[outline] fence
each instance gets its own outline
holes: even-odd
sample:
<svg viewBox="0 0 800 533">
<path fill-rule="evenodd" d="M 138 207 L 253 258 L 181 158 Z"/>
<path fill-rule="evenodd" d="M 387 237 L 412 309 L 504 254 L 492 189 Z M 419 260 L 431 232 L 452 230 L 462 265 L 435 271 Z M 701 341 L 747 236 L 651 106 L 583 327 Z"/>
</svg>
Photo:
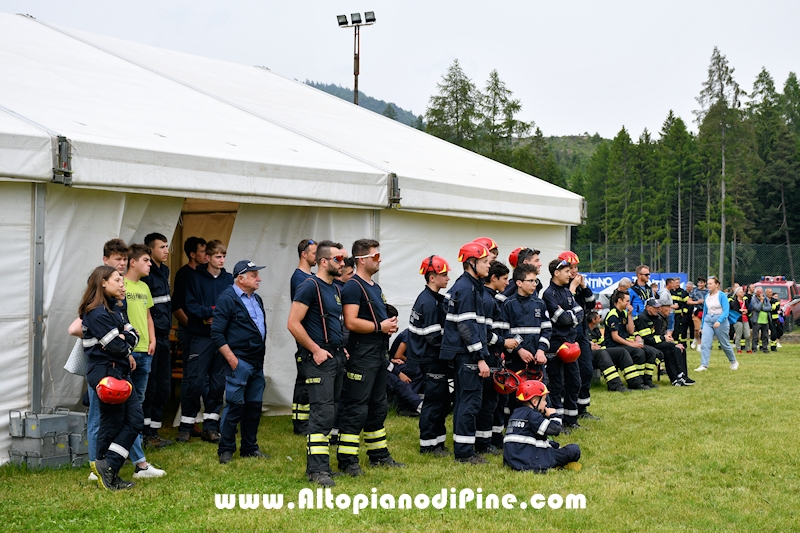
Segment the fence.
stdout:
<svg viewBox="0 0 800 533">
<path fill-rule="evenodd" d="M 653 271 L 664 272 L 684 272 L 692 279 L 710 274 L 719 275 L 720 244 L 707 244 L 681 245 L 655 242 L 633 245 L 611 244 L 575 244 L 572 249 L 581 257 L 581 268 L 586 271 L 597 272 L 633 271 L 639 264 L 647 264 Z M 725 246 L 724 271 L 721 275 L 724 285 L 729 285 L 734 281 L 744 284 L 748 284 L 759 280 L 762 275 L 784 275 L 789 279 L 793 279 L 800 259 L 800 245 L 791 245 L 791 258 L 788 252 L 789 248 L 785 245 L 754 244 L 730 243 Z"/>
</svg>

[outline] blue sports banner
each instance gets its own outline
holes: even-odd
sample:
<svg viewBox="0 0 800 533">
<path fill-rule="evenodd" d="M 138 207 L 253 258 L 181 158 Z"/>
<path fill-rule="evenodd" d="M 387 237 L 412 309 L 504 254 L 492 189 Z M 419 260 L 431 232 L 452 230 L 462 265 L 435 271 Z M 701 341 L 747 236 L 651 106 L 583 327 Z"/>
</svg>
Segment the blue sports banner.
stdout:
<svg viewBox="0 0 800 533">
<path fill-rule="evenodd" d="M 587 286 L 595 293 L 611 294 L 617 287 L 621 279 L 628 277 L 635 285 L 636 281 L 635 272 L 604 272 L 600 273 L 582 273 L 587 282 Z M 688 275 L 684 273 L 660 273 L 652 272 L 650 276 L 650 283 L 657 283 L 659 291 L 663 289 L 667 278 L 679 277 L 681 283 L 681 287 L 685 288 L 688 279 Z"/>
</svg>

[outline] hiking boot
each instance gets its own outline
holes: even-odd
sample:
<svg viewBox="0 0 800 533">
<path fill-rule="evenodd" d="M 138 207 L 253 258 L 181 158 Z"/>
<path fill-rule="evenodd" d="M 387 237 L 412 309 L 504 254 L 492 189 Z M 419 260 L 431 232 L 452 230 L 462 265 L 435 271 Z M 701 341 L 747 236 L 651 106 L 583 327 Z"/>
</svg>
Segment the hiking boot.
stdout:
<svg viewBox="0 0 800 533">
<path fill-rule="evenodd" d="M 218 431 L 210 430 L 204 430 L 201 437 L 203 441 L 213 443 L 219 443 L 221 436 Z"/>
<path fill-rule="evenodd" d="M 186 430 L 180 430 L 177 437 L 176 438 L 176 442 L 181 443 L 186 443 L 190 441 L 191 434 L 190 431 Z"/>
<path fill-rule="evenodd" d="M 483 455 L 493 455 L 497 456 L 502 454 L 501 450 L 495 446 L 490 444 L 487 447 L 480 450 L 475 449 L 477 453 Z"/>
<path fill-rule="evenodd" d="M 164 438 L 159 435 L 154 435 L 145 437 L 145 447 L 162 448 L 174 444 L 174 441 Z"/>
<path fill-rule="evenodd" d="M 655 389 L 658 388 L 658 385 L 652 382 L 651 382 L 644 384 L 647 386 L 651 389 Z"/>
<path fill-rule="evenodd" d="M 601 418 L 594 415 L 593 415 L 587 411 L 584 411 L 578 415 L 578 418 L 581 419 L 594 420 L 599 421 L 602 419 Z"/>
<path fill-rule="evenodd" d="M 454 460 L 461 463 L 468 463 L 473 465 L 484 464 L 488 464 L 489 461 L 483 457 L 476 454 L 468 457 L 458 458 Z"/>
<path fill-rule="evenodd" d="M 325 487 L 332 487 L 336 485 L 334 481 L 331 477 L 330 473 L 326 472 L 314 472 L 308 475 L 309 481 L 313 482 Z"/>
<path fill-rule="evenodd" d="M 190 432 L 190 436 L 193 437 L 202 437 L 202 432 L 198 424 L 196 423 L 195 422 Z"/>
<path fill-rule="evenodd" d="M 219 454 L 219 460 L 220 464 L 227 464 L 231 462 L 233 453 L 231 452 L 226 451 Z"/>
<path fill-rule="evenodd" d="M 625 393 L 630 392 L 630 389 L 629 389 L 624 385 L 620 383 L 607 389 L 611 392 L 616 392 Z"/>
<path fill-rule="evenodd" d="M 356 477 L 364 475 L 363 471 L 358 463 L 353 463 L 344 468 L 342 472 L 352 477 Z"/>
<path fill-rule="evenodd" d="M 370 460 L 369 467 L 386 467 L 403 468 L 407 465 L 396 461 L 390 456 L 384 458 L 376 460 Z"/>
<path fill-rule="evenodd" d="M 562 430 L 562 434 L 567 434 L 567 435 L 573 432 L 578 429 L 589 429 L 585 426 L 582 426 L 576 422 L 576 423 L 572 424 L 568 424 L 564 425 Z"/>
<path fill-rule="evenodd" d="M 90 463 L 91 469 L 97 477 L 97 483 L 99 488 L 110 491 L 118 490 L 115 482 L 117 475 L 108 464 L 107 460 L 101 459 Z"/>
<path fill-rule="evenodd" d="M 135 483 L 131 481 L 127 481 L 122 479 L 117 475 L 115 475 L 114 482 L 115 490 L 127 490 L 133 488 L 135 485 Z"/>
<path fill-rule="evenodd" d="M 245 458 L 268 459 L 270 456 L 260 450 L 255 450 L 257 451 L 247 454 L 241 454 L 241 451 L 239 455 L 243 458 Z"/>
</svg>

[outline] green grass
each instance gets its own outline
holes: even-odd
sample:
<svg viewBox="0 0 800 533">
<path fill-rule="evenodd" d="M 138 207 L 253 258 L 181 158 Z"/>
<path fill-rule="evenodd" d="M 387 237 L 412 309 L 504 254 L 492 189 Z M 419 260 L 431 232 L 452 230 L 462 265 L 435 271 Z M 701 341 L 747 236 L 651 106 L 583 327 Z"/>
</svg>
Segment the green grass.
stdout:
<svg viewBox="0 0 800 533">
<path fill-rule="evenodd" d="M 557 439 L 563 444 L 575 442 L 582 447 L 582 472 L 554 471 L 544 475 L 514 472 L 501 466 L 501 458 L 490 457 L 490 465 L 472 466 L 457 464 L 451 459 L 419 456 L 417 420 L 390 416 L 386 423 L 393 457 L 409 464 L 404 470 L 370 470 L 363 455 L 364 478 L 337 478 L 334 494 L 382 493 L 435 494 L 443 489 L 482 488 L 484 493 L 511 494 L 527 499 L 531 494 L 584 494 L 586 510 L 476 509 L 473 503 L 466 509 L 363 510 L 357 517 L 349 510 L 268 510 L 216 509 L 214 493 L 284 493 L 287 499 L 296 501 L 299 490 L 310 485 L 305 481 L 304 438 L 291 435 L 289 417 L 262 418 L 259 436 L 261 447 L 273 456 L 267 461 L 243 460 L 236 456 L 230 465 L 218 465 L 215 447 L 199 441 L 147 453 L 149 459 L 167 470 L 165 478 L 140 481 L 132 491 L 108 493 L 87 481 L 89 469 L 31 472 L 9 467 L 0 468 L 0 529 L 7 531 L 330 531 L 335 532 L 388 531 L 606 531 L 798 531 L 797 509 L 800 499 L 798 430 L 800 426 L 798 408 L 800 347 L 786 346 L 777 354 L 740 356 L 741 368 L 733 373 L 719 350 L 714 350 L 710 371 L 693 375 L 698 384 L 690 388 L 663 387 L 657 390 L 622 395 L 594 387 L 592 412 L 604 420 L 586 423 L 587 429 Z M 696 367 L 700 354 L 690 351 L 690 367 Z M 125 466 L 122 475 L 129 480 L 133 467 Z"/>
</svg>

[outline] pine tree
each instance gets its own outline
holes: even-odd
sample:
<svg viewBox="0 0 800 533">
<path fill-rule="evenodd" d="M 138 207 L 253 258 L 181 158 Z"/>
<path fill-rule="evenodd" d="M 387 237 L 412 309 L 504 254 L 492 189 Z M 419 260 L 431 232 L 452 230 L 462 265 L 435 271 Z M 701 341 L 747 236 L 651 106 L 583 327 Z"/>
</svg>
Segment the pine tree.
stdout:
<svg viewBox="0 0 800 533">
<path fill-rule="evenodd" d="M 796 75 L 794 72 L 790 72 L 784 85 L 782 100 L 783 111 L 784 117 L 789 129 L 796 137 L 800 138 L 800 84 Z"/>
<path fill-rule="evenodd" d="M 796 138 L 786 125 L 781 125 L 775 138 L 774 146 L 763 173 L 764 179 L 772 185 L 772 191 L 762 204 L 766 209 L 779 211 L 780 215 L 780 226 L 772 226 L 777 234 L 785 237 L 787 252 L 789 259 L 791 279 L 794 279 L 794 268 L 791 247 L 790 233 L 793 228 L 789 223 L 788 210 L 788 203 L 795 186 L 796 180 L 800 171 L 800 160 L 798 156 L 797 142 Z"/>
<path fill-rule="evenodd" d="M 709 181 L 719 181 L 720 199 L 720 234 L 719 277 L 723 280 L 724 270 L 726 231 L 726 188 L 728 155 L 725 151 L 730 151 L 731 143 L 728 133 L 740 120 L 741 97 L 747 95 L 733 78 L 734 68 L 730 67 L 725 56 L 721 54 L 717 47 L 714 47 L 708 72 L 708 79 L 703 84 L 703 88 L 696 100 L 702 108 L 696 112 L 700 126 L 700 135 L 710 142 L 703 143 L 707 150 Z M 708 197 L 707 213 L 711 212 L 711 196 Z M 719 161 L 719 172 L 716 171 L 716 161 Z"/>
<path fill-rule="evenodd" d="M 397 120 L 397 113 L 395 109 L 391 104 L 392 103 L 388 103 L 382 114 L 388 118 L 389 118 L 393 120 Z"/>
<path fill-rule="evenodd" d="M 608 186 L 606 193 L 609 223 L 609 238 L 613 240 L 624 244 L 626 252 L 630 241 L 633 216 L 632 206 L 635 199 L 634 155 L 630 136 L 624 126 L 611 143 L 608 160 Z M 629 270 L 629 256 L 625 252 L 624 263 L 625 272 Z"/>
<path fill-rule="evenodd" d="M 492 70 L 483 92 L 480 96 L 478 109 L 481 114 L 481 145 L 480 150 L 483 155 L 501 161 L 508 161 L 511 150 L 513 138 L 528 135 L 532 125 L 518 120 L 514 117 L 521 112 L 522 107 L 520 100 L 512 98 L 513 94 L 499 77 L 497 70 Z"/>
<path fill-rule="evenodd" d="M 466 75 L 456 58 L 437 86 L 440 94 L 432 96 L 426 113 L 427 123 L 427 132 L 438 137 L 460 146 L 470 148 L 474 145 L 479 119 L 478 108 L 479 94 L 473 82 Z"/>
<path fill-rule="evenodd" d="M 583 180 L 583 188 L 577 192 L 583 195 L 587 202 L 587 218 L 586 225 L 580 227 L 578 232 L 584 242 L 599 242 L 604 244 L 605 254 L 605 262 L 599 270 L 608 269 L 609 217 L 607 192 L 609 187 L 608 171 L 609 157 L 609 142 L 601 142 L 592 156 L 586 170 Z"/>
</svg>

